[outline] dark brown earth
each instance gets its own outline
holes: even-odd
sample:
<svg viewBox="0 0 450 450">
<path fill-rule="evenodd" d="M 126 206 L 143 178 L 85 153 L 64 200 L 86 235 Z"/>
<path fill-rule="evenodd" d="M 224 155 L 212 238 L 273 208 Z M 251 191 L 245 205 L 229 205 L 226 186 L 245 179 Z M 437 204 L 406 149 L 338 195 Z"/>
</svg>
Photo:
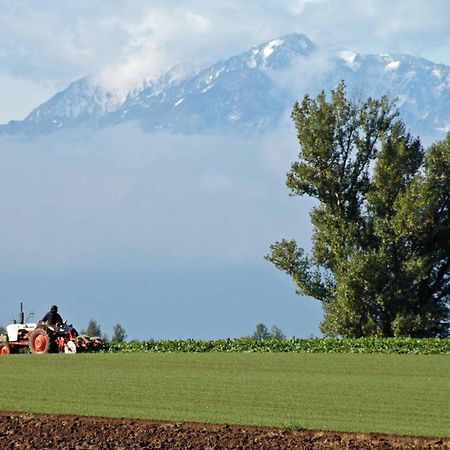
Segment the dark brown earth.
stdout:
<svg viewBox="0 0 450 450">
<path fill-rule="evenodd" d="M 415 449 L 419 450 L 436 449 L 450 450 L 450 439 L 392 436 L 391 435 L 290 430 L 271 428 L 200 424 L 196 423 L 170 423 L 142 420 L 131 420 L 68 416 L 57 416 L 34 414 L 0 412 L 0 449 L 71 449 L 75 450 L 88 449 L 171 449 L 200 449 L 204 450 L 221 449 L 284 449 L 325 450 L 346 449 L 350 450 L 365 449 L 389 450 L 394 449 Z"/>
</svg>

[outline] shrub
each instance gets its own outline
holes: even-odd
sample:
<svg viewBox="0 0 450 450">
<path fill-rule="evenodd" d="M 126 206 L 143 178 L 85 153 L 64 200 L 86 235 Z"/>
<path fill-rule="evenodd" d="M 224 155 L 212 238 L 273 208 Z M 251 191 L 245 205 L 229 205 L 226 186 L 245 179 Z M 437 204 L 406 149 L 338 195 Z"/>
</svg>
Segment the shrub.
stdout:
<svg viewBox="0 0 450 450">
<path fill-rule="evenodd" d="M 264 339 L 251 339 L 247 338 L 214 340 L 210 341 L 189 339 L 185 340 L 150 340 L 146 341 L 112 342 L 105 347 L 104 351 L 113 353 L 120 352 L 124 353 L 137 352 L 191 352 L 195 353 L 206 352 L 283 352 L 306 353 L 365 353 L 404 354 L 433 354 L 450 355 L 450 339 L 432 338 L 428 339 L 408 338 L 350 338 L 346 339 L 322 338 L 315 338 L 301 339 L 293 337 L 287 340 L 270 338 Z"/>
</svg>

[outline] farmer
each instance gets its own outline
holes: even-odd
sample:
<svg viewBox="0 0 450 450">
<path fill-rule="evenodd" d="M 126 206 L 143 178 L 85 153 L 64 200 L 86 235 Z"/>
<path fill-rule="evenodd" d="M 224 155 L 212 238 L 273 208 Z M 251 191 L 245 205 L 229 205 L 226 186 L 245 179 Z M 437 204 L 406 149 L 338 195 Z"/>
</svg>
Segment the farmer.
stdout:
<svg viewBox="0 0 450 450">
<path fill-rule="evenodd" d="M 58 308 L 56 305 L 52 305 L 54 306 L 51 306 L 50 311 L 46 313 L 42 319 L 42 322 L 46 322 L 47 324 L 51 326 L 55 326 L 57 324 L 63 325 L 63 320 L 58 312 Z"/>
</svg>

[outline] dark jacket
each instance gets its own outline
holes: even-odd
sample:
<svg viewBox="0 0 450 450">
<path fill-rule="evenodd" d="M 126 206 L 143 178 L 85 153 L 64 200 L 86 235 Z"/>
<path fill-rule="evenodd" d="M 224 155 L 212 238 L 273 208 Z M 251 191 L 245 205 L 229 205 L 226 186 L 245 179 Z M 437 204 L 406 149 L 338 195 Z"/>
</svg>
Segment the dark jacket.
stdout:
<svg viewBox="0 0 450 450">
<path fill-rule="evenodd" d="M 61 317 L 58 312 L 54 311 L 50 311 L 45 314 L 46 315 L 42 318 L 42 322 L 46 322 L 47 324 L 51 326 L 57 323 L 61 324 L 63 323 L 63 319 Z"/>
</svg>

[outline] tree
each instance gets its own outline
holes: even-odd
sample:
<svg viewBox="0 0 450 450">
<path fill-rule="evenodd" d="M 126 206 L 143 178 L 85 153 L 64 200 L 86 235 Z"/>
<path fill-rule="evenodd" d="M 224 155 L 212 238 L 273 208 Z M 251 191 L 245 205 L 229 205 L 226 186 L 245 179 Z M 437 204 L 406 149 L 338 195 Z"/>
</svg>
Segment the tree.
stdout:
<svg viewBox="0 0 450 450">
<path fill-rule="evenodd" d="M 95 320 L 91 319 L 88 324 L 88 326 L 85 332 L 82 332 L 82 334 L 86 334 L 87 336 L 91 336 L 100 337 L 101 335 L 101 330 L 100 326 Z"/>
<path fill-rule="evenodd" d="M 270 331 L 264 323 L 258 323 L 256 327 L 256 329 L 251 336 L 251 338 L 256 339 L 265 339 L 269 338 L 280 339 L 285 339 L 285 336 L 280 328 L 275 325 L 271 327 Z"/>
<path fill-rule="evenodd" d="M 118 323 L 114 326 L 113 331 L 112 342 L 120 343 L 125 341 L 127 336 L 127 335 L 124 328 Z"/>
<path fill-rule="evenodd" d="M 258 323 L 255 331 L 251 336 L 254 339 L 263 339 L 271 337 L 268 329 L 266 325 L 262 323 Z"/>
<path fill-rule="evenodd" d="M 6 334 L 6 328 L 0 325 L 0 335 L 2 334 Z"/>
<path fill-rule="evenodd" d="M 286 338 L 284 334 L 281 329 L 277 326 L 273 324 L 270 330 L 270 337 L 274 338 L 275 339 L 282 339 L 284 340 Z"/>
<path fill-rule="evenodd" d="M 297 130 L 300 147 L 299 160 L 292 163 L 286 183 L 292 195 L 308 196 L 318 200 L 310 215 L 313 226 L 312 250 L 309 254 L 293 240 L 283 240 L 272 245 L 266 258 L 291 277 L 297 286 L 297 293 L 315 298 L 322 303 L 324 314 L 321 329 L 325 335 L 353 337 L 370 336 L 387 336 L 444 337 L 449 335 L 450 266 L 450 135 L 425 151 L 418 138 L 413 139 L 398 116 L 395 106 L 385 97 L 356 104 L 347 98 L 343 81 L 332 93 L 328 102 L 323 91 L 315 100 L 306 95 L 301 104 L 295 104 L 292 115 Z"/>
</svg>

